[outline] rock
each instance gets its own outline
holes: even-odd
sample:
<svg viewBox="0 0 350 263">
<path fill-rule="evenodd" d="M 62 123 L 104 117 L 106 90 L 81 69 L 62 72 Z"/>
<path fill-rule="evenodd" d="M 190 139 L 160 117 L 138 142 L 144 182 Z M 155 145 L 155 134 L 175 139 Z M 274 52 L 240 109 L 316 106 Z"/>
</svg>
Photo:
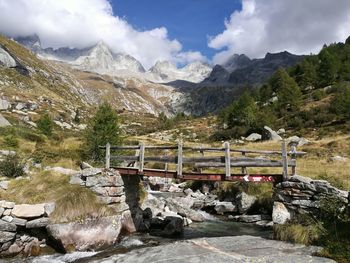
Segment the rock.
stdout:
<svg viewBox="0 0 350 263">
<path fill-rule="evenodd" d="M 81 179 L 80 175 L 78 174 L 74 174 L 76 175 L 72 175 L 70 178 L 70 179 L 69 183 L 73 185 L 79 185 L 83 186 L 85 185 L 85 181 Z"/>
<path fill-rule="evenodd" d="M 6 215 L 1 218 L 4 222 L 5 221 L 11 223 L 12 222 L 14 218 L 12 216 Z M 7 210 L 4 212 L 8 211 L 12 211 L 10 210 Z"/>
<path fill-rule="evenodd" d="M 260 221 L 262 220 L 262 216 L 260 215 L 240 215 L 239 217 L 238 215 L 236 219 L 241 222 L 250 223 L 251 223 L 255 222 Z"/>
<path fill-rule="evenodd" d="M 340 156 L 334 156 L 330 158 L 331 161 L 336 162 L 345 162 L 349 159 L 348 158 Z"/>
<path fill-rule="evenodd" d="M 265 220 L 259 220 L 261 221 L 257 221 L 255 224 L 259 226 L 266 227 L 273 227 L 273 221 Z"/>
<path fill-rule="evenodd" d="M 286 141 L 288 145 L 292 145 L 302 147 L 300 146 L 306 145 L 310 143 L 310 141 L 302 137 L 301 138 L 297 136 L 291 136 L 293 137 L 289 137 Z"/>
<path fill-rule="evenodd" d="M 214 208 L 214 209 L 218 214 L 222 214 L 226 213 L 235 212 L 237 210 L 235 205 L 231 202 L 217 202 Z"/>
<path fill-rule="evenodd" d="M 5 150 L 0 150 L 0 155 L 5 156 L 14 155 L 17 153 L 15 151 Z"/>
<path fill-rule="evenodd" d="M 289 220 L 292 218 L 290 211 L 286 208 L 284 204 L 280 202 L 274 202 L 272 216 L 273 223 L 278 224 L 284 224 Z"/>
<path fill-rule="evenodd" d="M 252 142 L 256 141 L 261 140 L 262 136 L 260 134 L 256 133 L 254 133 L 250 134 L 247 138 L 245 138 L 246 141 L 250 141 Z"/>
<path fill-rule="evenodd" d="M 56 206 L 54 202 L 50 203 L 45 203 L 44 207 L 45 213 L 48 217 L 49 216 L 54 212 Z"/>
<path fill-rule="evenodd" d="M 90 169 L 94 167 L 89 164 L 90 163 L 85 162 L 81 162 L 80 167 L 82 170 L 89 169 Z"/>
<path fill-rule="evenodd" d="M 4 216 L 10 216 L 11 214 L 12 209 L 6 209 L 3 213 Z"/>
<path fill-rule="evenodd" d="M 237 206 L 239 213 L 244 213 L 248 211 L 250 207 L 254 204 L 257 199 L 255 196 L 253 196 L 249 195 L 244 192 L 240 192 L 236 197 Z"/>
<path fill-rule="evenodd" d="M 4 221 L 0 219 L 0 231 L 2 231 L 15 232 L 17 228 L 17 226 L 15 224 Z"/>
<path fill-rule="evenodd" d="M 278 135 L 285 134 L 286 132 L 284 128 L 280 128 L 277 132 Z"/>
<path fill-rule="evenodd" d="M 282 139 L 282 137 L 278 135 L 276 131 L 272 130 L 270 127 L 266 126 L 264 126 L 264 130 L 262 135 L 262 139 L 264 140 L 281 141 Z"/>
<path fill-rule="evenodd" d="M 307 246 L 285 242 L 244 235 L 239 236 L 203 238 L 174 242 L 167 244 L 157 246 L 134 249 L 124 254 L 117 254 L 104 258 L 102 262 L 109 263 L 130 263 L 157 262 L 176 263 L 180 262 L 193 263 L 211 263 L 215 262 L 220 263 L 229 262 L 233 263 L 250 262 L 276 262 L 292 263 L 299 262 L 322 263 L 331 263 L 336 262 L 330 259 L 313 256 L 316 252 L 320 252 L 322 248 L 311 246 Z"/>
<path fill-rule="evenodd" d="M 3 127 L 12 126 L 10 122 L 4 117 L 2 116 L 4 115 L 0 114 L 0 127 Z"/>
<path fill-rule="evenodd" d="M 45 217 L 41 218 L 40 218 L 29 221 L 26 224 L 26 228 L 30 229 L 31 228 L 39 228 L 46 227 L 50 222 L 49 218 Z"/>
<path fill-rule="evenodd" d="M 11 108 L 11 105 L 7 100 L 3 99 L 0 98 L 0 110 L 7 110 Z"/>
<path fill-rule="evenodd" d="M 78 251 L 95 250 L 100 249 L 113 244 L 117 241 L 121 230 L 122 222 L 122 216 L 118 215 L 116 216 L 103 217 L 96 219 L 86 220 L 83 222 L 75 222 L 64 224 L 58 224 L 48 225 L 47 228 L 48 232 L 52 238 L 61 244 L 65 251 L 68 252 L 76 250 Z"/>
<path fill-rule="evenodd" d="M 8 202 L 3 200 L 1 201 L 0 202 L 0 207 L 2 207 L 6 209 L 13 209 L 15 205 L 15 203 L 13 202 Z"/>
<path fill-rule="evenodd" d="M 190 188 L 188 188 L 184 190 L 185 195 L 188 196 L 193 194 L 193 190 Z"/>
<path fill-rule="evenodd" d="M 100 174 L 102 173 L 102 169 L 98 168 L 89 168 L 85 169 L 81 171 L 81 175 L 84 177 L 88 177 Z"/>
<path fill-rule="evenodd" d="M 35 218 L 43 216 L 45 213 L 45 204 L 38 204 L 32 205 L 26 204 L 22 204 L 20 205 L 15 205 L 11 213 L 14 216 L 20 218 L 26 218 L 24 219 L 31 218 Z"/>
<path fill-rule="evenodd" d="M 183 192 L 183 189 L 179 188 L 177 185 L 171 184 L 169 187 L 168 192 L 177 192 L 178 193 Z"/>
<path fill-rule="evenodd" d="M 0 181 L 0 189 L 7 190 L 8 188 L 9 181 Z"/>
<path fill-rule="evenodd" d="M 109 204 L 113 204 L 125 202 L 125 196 L 123 195 L 124 196 L 117 197 L 101 196 L 99 196 L 97 197 L 100 202 L 102 203 Z"/>
<path fill-rule="evenodd" d="M 184 224 L 182 219 L 178 217 L 166 217 L 164 220 L 164 224 L 165 226 L 162 231 L 162 236 L 172 237 L 181 235 L 182 233 L 183 235 L 184 228 Z"/>
<path fill-rule="evenodd" d="M 89 187 L 94 187 L 92 186 L 101 187 L 119 187 L 124 185 L 123 181 L 121 177 L 122 176 L 115 175 L 117 176 L 102 175 L 98 175 L 100 176 L 94 176 L 86 177 L 86 186 Z"/>
<path fill-rule="evenodd" d="M 11 222 L 16 225 L 19 226 L 25 226 L 27 222 L 27 220 L 18 218 L 13 218 L 13 220 Z"/>
<path fill-rule="evenodd" d="M 16 234 L 17 233 L 12 232 L 2 231 L 0 231 L 0 243 L 5 243 L 9 241 L 11 241 L 15 238 Z"/>
<path fill-rule="evenodd" d="M 203 215 L 197 211 L 185 206 L 181 203 L 173 199 L 166 199 L 166 203 L 167 205 L 170 209 L 173 212 L 185 215 L 193 221 L 196 222 L 203 222 L 205 219 Z"/>
<path fill-rule="evenodd" d="M 22 251 L 22 247 L 21 247 L 17 244 L 15 243 L 11 245 L 8 250 L 8 254 L 11 255 L 16 255 Z"/>
<path fill-rule="evenodd" d="M 13 68 L 17 66 L 17 64 L 14 58 L 1 46 L 0 47 L 0 65 L 4 66 L 8 68 Z"/>
<path fill-rule="evenodd" d="M 3 207 L 0 207 L 0 218 L 2 216 L 5 210 Z"/>
</svg>

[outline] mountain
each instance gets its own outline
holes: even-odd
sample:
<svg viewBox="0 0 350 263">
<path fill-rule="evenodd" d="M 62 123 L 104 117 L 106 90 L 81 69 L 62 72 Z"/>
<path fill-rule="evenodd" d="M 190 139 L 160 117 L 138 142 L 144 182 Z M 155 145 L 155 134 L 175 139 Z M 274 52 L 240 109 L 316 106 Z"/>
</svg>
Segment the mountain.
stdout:
<svg viewBox="0 0 350 263">
<path fill-rule="evenodd" d="M 212 69 L 206 64 L 198 62 L 191 63 L 181 68 L 177 68 L 174 64 L 168 61 L 159 61 L 152 67 L 151 67 L 148 73 L 148 79 L 155 82 L 160 82 L 164 83 L 179 80 L 191 82 L 196 83 L 203 81 L 210 73 Z"/>
<path fill-rule="evenodd" d="M 75 61 L 71 62 L 74 68 L 76 68 L 87 71 L 95 72 L 101 74 L 113 75 L 118 75 L 118 71 L 126 70 L 130 72 L 141 73 L 145 72 L 145 70 L 139 61 L 129 55 L 120 53 L 116 54 L 112 53 L 108 46 L 102 41 L 88 51 L 86 55 L 78 57 Z"/>
<path fill-rule="evenodd" d="M 242 68 L 249 66 L 251 62 L 252 62 L 250 58 L 243 54 L 234 54 L 225 61 L 222 65 L 227 71 L 232 72 L 237 69 Z"/>
<path fill-rule="evenodd" d="M 250 86 L 258 86 L 265 82 L 279 67 L 286 68 L 293 66 L 306 57 L 304 56 L 295 55 L 286 51 L 278 53 L 267 53 L 264 58 L 251 60 L 245 55 L 232 55 L 226 62 L 221 65 L 216 65 L 210 75 L 203 81 L 201 86 L 206 85 L 219 85 L 225 84 L 237 87 Z"/>
</svg>

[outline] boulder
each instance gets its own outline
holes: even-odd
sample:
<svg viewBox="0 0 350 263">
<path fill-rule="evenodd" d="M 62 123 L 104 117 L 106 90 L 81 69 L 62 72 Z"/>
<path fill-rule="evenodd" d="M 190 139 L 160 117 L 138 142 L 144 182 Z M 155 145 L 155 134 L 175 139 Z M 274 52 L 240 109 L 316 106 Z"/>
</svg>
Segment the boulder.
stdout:
<svg viewBox="0 0 350 263">
<path fill-rule="evenodd" d="M 176 217 L 166 217 L 163 223 L 164 227 L 161 233 L 161 236 L 171 237 L 178 236 L 182 234 L 183 234 L 184 228 L 184 224 L 182 218 Z"/>
<path fill-rule="evenodd" d="M 286 141 L 288 145 L 291 145 L 300 146 L 298 147 L 309 144 L 310 142 L 310 141 L 302 137 L 294 136 L 290 136 L 292 137 L 289 137 Z"/>
<path fill-rule="evenodd" d="M 272 219 L 275 224 L 284 224 L 289 220 L 290 220 L 292 216 L 290 212 L 285 206 L 283 203 L 279 202 L 274 202 L 272 215 Z"/>
<path fill-rule="evenodd" d="M 262 134 L 262 139 L 264 140 L 281 141 L 282 139 L 282 137 L 281 136 L 277 134 L 277 132 L 273 130 L 269 127 L 268 126 L 264 126 L 264 130 Z"/>
<path fill-rule="evenodd" d="M 252 142 L 256 141 L 261 140 L 262 136 L 260 134 L 256 133 L 253 133 L 251 134 L 247 137 L 245 139 L 246 141 L 250 141 Z"/>
<path fill-rule="evenodd" d="M 0 99 L 0 110 L 9 110 L 7 109 L 11 108 L 11 104 L 6 100 L 4 99 Z"/>
<path fill-rule="evenodd" d="M 0 46 L 0 65 L 4 66 L 8 68 L 13 68 L 17 66 L 17 64 L 15 60 L 5 49 Z"/>
<path fill-rule="evenodd" d="M 3 127 L 12 126 L 10 122 L 4 117 L 3 118 L 2 114 L 0 114 L 0 127 Z"/>
<path fill-rule="evenodd" d="M 32 205 L 26 204 L 23 204 L 19 205 L 15 205 L 11 213 L 14 217 L 23 218 L 27 219 L 28 218 L 35 218 L 43 216 L 45 213 L 45 204 L 38 204 Z"/>
<path fill-rule="evenodd" d="M 53 202 L 51 203 L 45 203 L 44 206 L 45 214 L 48 216 L 50 216 L 54 211 L 56 207 L 55 203 Z"/>
<path fill-rule="evenodd" d="M 86 177 L 86 186 L 89 187 L 97 186 L 98 187 L 112 187 L 123 186 L 124 184 L 121 176 L 115 175 L 116 176 L 103 175 L 100 175 L 96 176 L 92 176 Z M 85 169 L 87 170 L 82 170 L 85 171 L 90 169 Z"/>
<path fill-rule="evenodd" d="M 231 213 L 236 211 L 237 210 L 235 205 L 231 202 L 217 202 L 214 208 L 214 209 L 218 214 Z"/>
<path fill-rule="evenodd" d="M 236 197 L 236 202 L 239 214 L 240 213 L 246 213 L 255 202 L 256 202 L 257 198 L 254 196 L 249 195 L 244 192 L 240 192 Z"/>
<path fill-rule="evenodd" d="M 7 190 L 8 188 L 9 181 L 0 181 L 0 189 Z"/>
<path fill-rule="evenodd" d="M 171 198 L 167 199 L 166 198 L 166 203 L 170 210 L 170 211 L 184 215 L 192 220 L 192 221 L 197 222 L 203 222 L 205 219 L 203 215 L 197 211 L 185 206 L 185 205 L 173 199 L 169 199 Z"/>
<path fill-rule="evenodd" d="M 85 185 L 85 181 L 81 179 L 81 178 L 80 174 L 74 174 L 76 175 L 72 175 L 70 178 L 70 179 L 69 183 L 73 185 L 79 185 L 83 186 Z"/>
<path fill-rule="evenodd" d="M 285 134 L 286 132 L 284 128 L 280 128 L 277 132 L 278 135 Z"/>
<path fill-rule="evenodd" d="M 2 216 L 5 210 L 3 207 L 0 207 L 0 218 Z"/>
<path fill-rule="evenodd" d="M 47 230 L 49 234 L 55 241 L 59 243 L 66 252 L 75 251 L 79 251 L 94 250 L 101 249 L 114 244 L 117 241 L 120 234 L 122 223 L 122 216 L 117 215 L 115 216 L 103 217 L 95 219 L 86 220 L 82 222 L 75 222 L 64 224 L 53 224 L 47 226 Z"/>
</svg>

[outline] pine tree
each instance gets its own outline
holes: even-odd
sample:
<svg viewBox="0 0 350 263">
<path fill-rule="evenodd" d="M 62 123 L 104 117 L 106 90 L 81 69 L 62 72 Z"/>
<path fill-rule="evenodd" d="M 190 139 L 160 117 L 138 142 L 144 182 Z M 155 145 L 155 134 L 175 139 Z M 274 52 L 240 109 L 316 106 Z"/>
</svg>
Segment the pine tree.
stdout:
<svg viewBox="0 0 350 263">
<path fill-rule="evenodd" d="M 256 123 L 257 107 L 253 98 L 246 92 L 236 101 L 232 104 L 228 111 L 227 117 L 228 119 L 227 121 L 228 127 L 232 128 L 236 126 L 236 125 L 240 125 L 245 126 L 249 128 L 254 127 Z"/>
<path fill-rule="evenodd" d="M 52 119 L 48 113 L 45 113 L 45 114 L 41 116 L 39 120 L 37 122 L 37 127 L 41 133 L 45 134 L 47 136 L 51 136 L 52 134 L 54 124 Z"/>
<path fill-rule="evenodd" d="M 317 82 L 317 71 L 316 67 L 310 60 L 306 59 L 300 63 L 296 66 L 295 75 L 295 79 L 297 83 L 303 91 L 304 90 L 310 86 L 316 86 Z"/>
<path fill-rule="evenodd" d="M 99 148 L 99 146 L 103 146 L 109 143 L 112 145 L 120 145 L 122 141 L 119 125 L 118 117 L 115 111 L 111 107 L 108 103 L 104 103 L 99 106 L 95 115 L 88 124 L 85 135 L 85 157 L 86 157 L 95 161 L 101 160 L 103 155 L 102 151 Z"/>
<path fill-rule="evenodd" d="M 279 113 L 284 114 L 288 111 L 293 111 L 298 110 L 301 100 L 301 93 L 300 89 L 298 85 L 292 77 L 290 77 L 288 73 L 283 69 L 278 69 L 273 76 L 271 82 L 273 90 L 277 93 L 278 101 L 276 106 Z"/>
<path fill-rule="evenodd" d="M 332 54 L 332 53 L 328 51 L 328 48 L 324 48 L 320 53 L 318 56 L 320 60 L 320 63 L 318 71 L 318 82 L 321 87 L 323 87 L 334 84 L 337 78 L 337 75 L 339 66 L 339 62 L 336 56 Z"/>
</svg>

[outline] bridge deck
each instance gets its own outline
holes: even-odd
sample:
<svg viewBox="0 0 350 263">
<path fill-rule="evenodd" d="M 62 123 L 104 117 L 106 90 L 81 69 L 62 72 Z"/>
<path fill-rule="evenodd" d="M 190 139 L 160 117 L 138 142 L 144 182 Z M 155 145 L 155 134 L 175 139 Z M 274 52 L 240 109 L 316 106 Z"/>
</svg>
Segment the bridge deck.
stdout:
<svg viewBox="0 0 350 263">
<path fill-rule="evenodd" d="M 140 172 L 138 168 L 128 167 L 112 167 L 119 171 L 121 175 L 135 175 L 155 177 L 171 178 L 175 179 L 190 180 L 213 181 L 236 181 L 259 182 L 268 182 L 277 183 L 283 180 L 283 174 L 248 174 L 250 175 L 242 174 L 231 174 L 231 176 L 226 176 L 226 174 L 210 173 L 193 173 L 183 172 L 181 176 L 177 175 L 177 171 L 169 171 L 154 169 L 146 169 L 148 168 L 143 169 L 143 172 Z"/>
</svg>

